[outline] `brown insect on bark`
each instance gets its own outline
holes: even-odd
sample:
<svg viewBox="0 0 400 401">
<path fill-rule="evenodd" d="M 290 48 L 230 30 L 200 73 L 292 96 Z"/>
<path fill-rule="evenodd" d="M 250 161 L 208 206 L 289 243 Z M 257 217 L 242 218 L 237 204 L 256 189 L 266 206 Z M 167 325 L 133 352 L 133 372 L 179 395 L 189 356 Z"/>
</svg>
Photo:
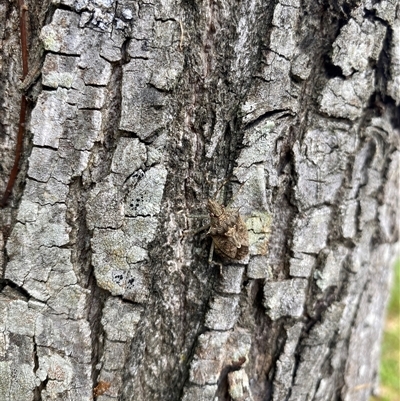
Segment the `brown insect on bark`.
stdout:
<svg viewBox="0 0 400 401">
<path fill-rule="evenodd" d="M 241 260 L 249 253 L 249 241 L 247 228 L 238 210 L 226 208 L 221 204 L 209 198 L 207 206 L 208 207 L 210 218 L 210 227 L 207 233 L 212 237 L 212 247 L 210 252 L 209 261 L 210 265 L 212 262 L 213 250 L 223 257 L 233 260 Z"/>
<path fill-rule="evenodd" d="M 104 394 L 111 386 L 111 383 L 103 381 L 99 381 L 96 387 L 94 388 L 93 393 L 94 397 L 97 397 Z"/>
</svg>

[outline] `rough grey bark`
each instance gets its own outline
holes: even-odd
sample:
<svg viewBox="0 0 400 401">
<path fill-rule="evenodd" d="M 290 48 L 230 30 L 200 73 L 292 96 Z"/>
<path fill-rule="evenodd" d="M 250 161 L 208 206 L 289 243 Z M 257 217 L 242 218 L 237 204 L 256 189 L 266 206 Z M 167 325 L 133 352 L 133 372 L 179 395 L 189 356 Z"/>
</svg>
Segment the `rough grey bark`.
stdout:
<svg viewBox="0 0 400 401">
<path fill-rule="evenodd" d="M 398 205 L 400 69 L 400 13 L 398 1 L 247 0 L 141 2 L 129 0 L 61 0 L 50 2 L 29 2 L 30 66 L 40 65 L 41 76 L 27 92 L 32 100 L 23 160 L 11 204 L 0 212 L 3 278 L 1 282 L 0 400 L 92 400 L 94 387 L 97 400 L 274 400 L 366 400 L 376 388 L 380 338 L 392 262 L 398 242 Z M 5 187 L 12 162 L 19 103 L 18 76 L 20 67 L 17 7 L 14 3 L 0 4 L 1 70 L 1 184 Z M 242 262 L 222 261 L 222 268 L 207 263 L 210 238 L 191 234 L 201 225 L 206 201 L 227 177 L 223 200 L 239 207 L 249 231 L 250 256 Z"/>
</svg>

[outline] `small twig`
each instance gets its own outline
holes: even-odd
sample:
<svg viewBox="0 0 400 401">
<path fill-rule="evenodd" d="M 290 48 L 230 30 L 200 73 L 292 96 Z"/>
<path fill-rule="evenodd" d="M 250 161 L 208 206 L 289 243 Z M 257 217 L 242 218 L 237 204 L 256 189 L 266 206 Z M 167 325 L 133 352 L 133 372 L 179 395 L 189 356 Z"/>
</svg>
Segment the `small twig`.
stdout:
<svg viewBox="0 0 400 401">
<path fill-rule="evenodd" d="M 25 78 L 28 73 L 28 61 L 27 38 L 26 14 L 28 10 L 27 6 L 24 4 L 24 0 L 19 0 L 20 14 L 20 33 L 21 41 L 22 63 L 22 67 L 23 79 Z"/>
<path fill-rule="evenodd" d="M 1 202 L 1 207 L 5 207 L 12 190 L 15 183 L 19 168 L 19 162 L 21 157 L 23 144 L 23 138 L 25 130 L 25 126 L 26 106 L 27 102 L 25 96 L 22 94 L 21 101 L 19 127 L 16 146 L 14 164 L 10 174 L 7 186 Z"/>
<path fill-rule="evenodd" d="M 0 204 L 1 207 L 5 207 L 14 186 L 19 169 L 19 164 L 21 157 L 23 145 L 23 140 L 25 132 L 26 108 L 27 102 L 24 94 L 21 98 L 19 126 L 18 131 L 14 162 L 4 194 Z M 28 60 L 26 16 L 27 8 L 23 0 L 19 0 L 20 14 L 20 35 L 21 41 L 22 63 L 22 80 L 28 75 Z"/>
</svg>

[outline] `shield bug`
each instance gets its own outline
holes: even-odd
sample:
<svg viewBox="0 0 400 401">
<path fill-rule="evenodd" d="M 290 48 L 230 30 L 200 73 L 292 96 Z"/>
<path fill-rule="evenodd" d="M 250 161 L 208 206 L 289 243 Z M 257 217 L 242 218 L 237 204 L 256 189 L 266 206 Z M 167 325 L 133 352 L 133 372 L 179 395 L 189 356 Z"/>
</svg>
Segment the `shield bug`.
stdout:
<svg viewBox="0 0 400 401">
<path fill-rule="evenodd" d="M 207 234 L 210 235 L 213 241 L 209 259 L 210 264 L 212 261 L 212 253 L 214 247 L 216 253 L 227 259 L 236 260 L 241 260 L 249 253 L 249 241 L 247 228 L 238 210 L 234 209 L 226 208 L 223 205 L 212 199 L 208 199 L 207 205 L 210 218 L 210 226 Z"/>
</svg>

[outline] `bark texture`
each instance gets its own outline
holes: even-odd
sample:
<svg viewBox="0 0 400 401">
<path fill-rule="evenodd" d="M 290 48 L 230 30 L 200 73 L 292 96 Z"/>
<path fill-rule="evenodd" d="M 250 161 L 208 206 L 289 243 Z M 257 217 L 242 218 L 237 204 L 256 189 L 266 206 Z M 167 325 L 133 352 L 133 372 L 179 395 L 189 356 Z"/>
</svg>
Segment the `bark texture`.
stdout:
<svg viewBox="0 0 400 401">
<path fill-rule="evenodd" d="M 398 1 L 232 0 L 142 2 L 130 0 L 55 0 L 51 3 L 29 1 L 30 69 L 40 68 L 41 76 L 27 89 L 31 102 L 23 160 L 11 203 L 0 212 L 3 279 L 0 288 L 0 400 L 30 401 L 71 400 L 127 401 L 172 400 L 366 401 L 376 389 L 380 339 L 392 263 L 398 244 L 400 88 L 400 13 Z M 12 162 L 19 103 L 18 78 L 20 66 L 17 4 L 0 4 L 0 89 L 1 185 L 5 188 Z M 210 238 L 192 234 L 203 222 L 194 216 L 206 213 L 206 203 L 225 179 L 220 201 L 239 208 L 249 232 L 249 257 L 237 263 L 221 260 L 222 267 L 207 264 Z"/>
</svg>

